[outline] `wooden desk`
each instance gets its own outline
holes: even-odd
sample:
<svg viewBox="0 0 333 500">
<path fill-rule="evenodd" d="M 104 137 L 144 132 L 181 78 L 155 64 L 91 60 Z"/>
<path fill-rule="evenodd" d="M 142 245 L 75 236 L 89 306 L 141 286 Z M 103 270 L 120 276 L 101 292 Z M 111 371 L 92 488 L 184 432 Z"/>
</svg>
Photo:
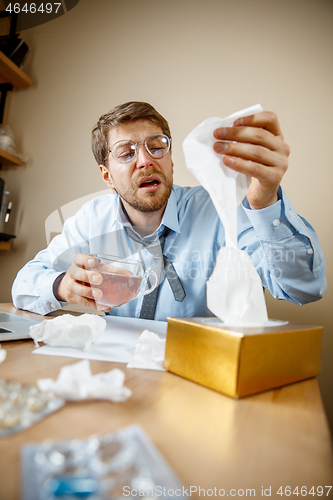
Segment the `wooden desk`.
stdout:
<svg viewBox="0 0 333 500">
<path fill-rule="evenodd" d="M 107 371 L 117 366 L 126 372 L 126 384 L 134 393 L 127 402 L 121 404 L 99 401 L 68 403 L 60 410 L 29 429 L 8 438 L 0 440 L 0 499 L 15 500 L 19 497 L 20 480 L 19 467 L 19 452 L 24 443 L 41 442 L 48 438 L 63 440 L 74 438 L 86 438 L 91 434 L 111 432 L 133 423 L 140 424 L 186 486 L 196 486 L 206 489 L 223 488 L 229 496 L 240 498 L 242 492 L 235 496 L 235 490 L 243 489 L 246 497 L 246 489 L 254 488 L 257 496 L 263 498 L 262 489 L 271 487 L 271 498 L 280 500 L 286 497 L 276 494 L 280 486 L 295 488 L 333 485 L 333 469 L 331 437 L 316 378 L 240 400 L 234 400 L 170 373 L 129 369 L 123 364 L 91 361 L 92 373 Z M 36 355 L 32 353 L 34 346 L 32 341 L 3 342 L 2 347 L 7 350 L 7 359 L 0 366 L 0 377 L 32 385 L 39 377 L 57 378 L 61 366 L 77 363 L 77 359 Z M 18 311 L 9 304 L 0 304 L 0 310 L 36 319 L 36 315 Z M 191 498 L 199 498 L 198 494 L 193 494 Z M 309 494 L 307 498 L 319 498 Z"/>
</svg>

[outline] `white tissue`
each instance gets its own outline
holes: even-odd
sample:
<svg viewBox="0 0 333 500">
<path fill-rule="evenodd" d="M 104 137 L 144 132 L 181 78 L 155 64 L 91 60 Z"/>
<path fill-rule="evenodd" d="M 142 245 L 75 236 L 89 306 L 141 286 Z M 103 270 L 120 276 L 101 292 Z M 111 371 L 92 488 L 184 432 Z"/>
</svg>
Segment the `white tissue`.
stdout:
<svg viewBox="0 0 333 500">
<path fill-rule="evenodd" d="M 68 400 L 76 401 L 87 399 L 104 399 L 116 402 L 122 402 L 128 399 L 132 394 L 131 390 L 124 386 L 125 376 L 124 372 L 116 368 L 106 373 L 100 373 L 96 375 L 91 375 L 90 364 L 88 360 L 84 360 L 77 363 L 61 368 L 59 375 L 56 381 L 49 379 L 41 379 L 37 380 L 37 386 L 42 391 L 53 391 L 60 396 Z"/>
<path fill-rule="evenodd" d="M 2 349 L 1 346 L 0 344 L 0 365 L 6 358 L 7 353 L 6 350 Z"/>
<path fill-rule="evenodd" d="M 39 324 L 31 326 L 29 334 L 33 339 L 37 347 L 39 347 L 38 342 L 43 342 L 50 346 L 56 346 L 81 348 L 86 352 L 91 346 L 102 334 L 106 327 L 106 322 L 101 316 L 90 314 L 84 314 L 79 316 L 75 316 L 68 314 L 57 317 L 51 320 L 44 320 Z"/>
<path fill-rule="evenodd" d="M 165 350 L 166 340 L 159 337 L 159 335 L 148 330 L 144 330 L 137 341 L 135 348 L 135 353 L 133 357 L 126 366 L 130 368 L 138 368 L 156 370 L 165 371 L 163 366 L 165 355 Z"/>
<path fill-rule="evenodd" d="M 268 320 L 267 310 L 261 280 L 248 254 L 243 251 L 228 247 L 222 247 L 219 252 L 214 270 L 210 278 L 207 283 L 207 305 L 211 312 L 229 326 L 257 326 L 262 325 Z"/>
<path fill-rule="evenodd" d="M 207 307 L 225 323 L 235 325 L 250 326 L 264 323 L 268 319 L 266 306 L 260 278 L 249 256 L 246 252 L 237 249 L 237 208 L 246 195 L 250 182 L 250 178 L 243 174 L 236 172 L 224 165 L 223 160 L 224 155 L 215 152 L 213 146 L 216 141 L 213 133 L 216 128 L 231 126 L 238 118 L 248 116 L 263 110 L 260 104 L 258 104 L 235 113 L 224 119 L 216 118 L 209 118 L 196 127 L 186 138 L 183 144 L 183 148 L 187 167 L 208 192 L 225 229 L 225 235 L 226 247 L 220 249 L 213 274 L 207 283 Z"/>
<path fill-rule="evenodd" d="M 183 145 L 183 149 L 187 167 L 208 192 L 220 218 L 225 228 L 226 242 L 226 246 L 232 246 L 237 248 L 237 208 L 246 195 L 250 182 L 250 178 L 243 174 L 236 172 L 224 165 L 223 158 L 225 155 L 216 153 L 213 148 L 214 143 L 218 141 L 213 134 L 214 130 L 220 127 L 229 127 L 239 118 L 251 115 L 259 112 L 263 110 L 260 104 L 256 105 L 235 113 L 223 119 L 214 117 L 206 120 L 197 126 L 185 139 Z"/>
</svg>

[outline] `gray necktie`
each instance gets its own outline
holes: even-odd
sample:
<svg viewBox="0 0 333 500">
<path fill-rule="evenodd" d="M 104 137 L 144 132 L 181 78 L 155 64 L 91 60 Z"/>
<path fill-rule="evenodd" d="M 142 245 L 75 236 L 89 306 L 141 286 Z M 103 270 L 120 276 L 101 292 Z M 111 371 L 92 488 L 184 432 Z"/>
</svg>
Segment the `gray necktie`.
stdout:
<svg viewBox="0 0 333 500">
<path fill-rule="evenodd" d="M 155 244 L 146 242 L 138 237 L 131 228 L 125 226 L 125 230 L 128 236 L 135 241 L 141 243 L 153 256 L 153 260 L 151 270 L 156 273 L 159 281 L 160 279 L 163 268 L 164 268 L 164 272 L 172 290 L 175 300 L 179 302 L 183 301 L 186 295 L 185 291 L 182 285 L 175 269 L 169 258 L 163 255 L 163 251 L 165 240 L 170 232 L 169 228 L 165 227 L 163 234 Z M 154 319 L 160 284 L 152 292 L 144 296 L 139 317 L 143 319 Z"/>
</svg>

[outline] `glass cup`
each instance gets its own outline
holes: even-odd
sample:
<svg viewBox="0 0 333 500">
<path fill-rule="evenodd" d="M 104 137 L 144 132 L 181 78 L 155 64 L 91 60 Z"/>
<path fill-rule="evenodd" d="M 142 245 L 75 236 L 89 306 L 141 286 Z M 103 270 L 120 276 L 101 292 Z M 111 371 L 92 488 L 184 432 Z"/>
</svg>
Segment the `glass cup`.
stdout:
<svg viewBox="0 0 333 500">
<path fill-rule="evenodd" d="M 99 289 L 103 292 L 103 296 L 98 299 L 94 299 L 96 303 L 105 306 L 115 307 L 126 303 L 135 298 L 151 293 L 158 286 L 158 278 L 154 271 L 145 271 L 142 262 L 127 258 L 121 258 L 106 254 L 92 254 L 91 252 L 90 256 L 94 257 L 97 262 L 96 266 L 88 270 L 97 272 L 103 276 L 103 282 L 98 285 L 90 283 L 91 287 Z M 146 288 L 147 283 L 148 282 L 150 288 Z M 149 284 L 153 281 L 152 285 Z"/>
</svg>

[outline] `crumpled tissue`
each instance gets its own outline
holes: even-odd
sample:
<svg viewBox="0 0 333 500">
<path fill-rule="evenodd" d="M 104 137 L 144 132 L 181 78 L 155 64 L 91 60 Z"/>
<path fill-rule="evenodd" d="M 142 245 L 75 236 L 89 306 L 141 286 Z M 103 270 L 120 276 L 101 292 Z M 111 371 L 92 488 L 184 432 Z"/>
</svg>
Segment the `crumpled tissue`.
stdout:
<svg viewBox="0 0 333 500">
<path fill-rule="evenodd" d="M 0 346 L 0 364 L 6 359 L 7 351 L 1 348 L 1 344 Z"/>
<path fill-rule="evenodd" d="M 163 367 L 165 351 L 166 340 L 159 337 L 159 335 L 148 330 L 144 330 L 137 341 L 134 355 L 127 365 L 130 368 L 136 368 L 166 371 Z"/>
<path fill-rule="evenodd" d="M 42 391 L 51 391 L 68 400 L 77 401 L 87 399 L 105 399 L 114 402 L 124 402 L 132 395 L 132 391 L 124 386 L 125 376 L 124 372 L 117 368 L 105 373 L 100 373 L 95 375 L 91 375 L 90 364 L 88 360 L 84 360 L 74 364 L 62 367 L 56 381 L 49 379 L 41 379 L 37 380 L 37 386 Z"/>
<path fill-rule="evenodd" d="M 91 346 L 102 334 L 106 327 L 106 321 L 100 316 L 92 314 L 84 314 L 79 316 L 75 316 L 68 314 L 57 317 L 51 320 L 44 320 L 39 324 L 31 326 L 29 334 L 34 341 L 37 347 L 39 347 L 38 342 L 43 342 L 50 346 L 57 346 L 81 348 L 86 352 Z"/>
<path fill-rule="evenodd" d="M 231 325 L 250 326 L 261 325 L 267 321 L 267 310 L 260 278 L 247 252 L 237 249 L 237 211 L 238 207 L 246 195 L 251 179 L 246 175 L 236 172 L 224 165 L 223 160 L 224 155 L 215 152 L 213 146 L 216 141 L 213 133 L 216 128 L 230 126 L 239 118 L 251 115 L 262 111 L 262 105 L 258 104 L 233 114 L 226 118 L 209 118 L 197 126 L 184 140 L 183 149 L 187 167 L 207 191 L 224 226 L 226 246 L 220 249 L 215 268 L 207 284 L 207 307 L 226 324 Z"/>
</svg>

